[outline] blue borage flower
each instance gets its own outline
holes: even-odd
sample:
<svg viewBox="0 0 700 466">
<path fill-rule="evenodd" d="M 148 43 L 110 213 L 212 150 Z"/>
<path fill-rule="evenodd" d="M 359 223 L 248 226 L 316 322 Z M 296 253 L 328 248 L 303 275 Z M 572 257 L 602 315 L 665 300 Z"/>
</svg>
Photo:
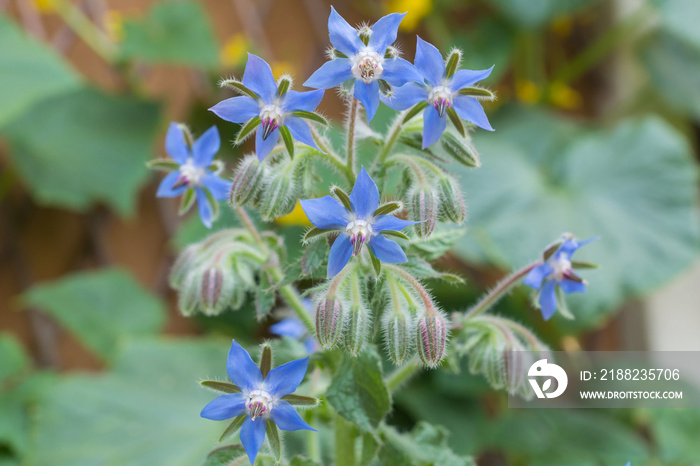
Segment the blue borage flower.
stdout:
<svg viewBox="0 0 700 466">
<path fill-rule="evenodd" d="M 587 282 L 578 276 L 574 270 L 571 259 L 575 250 L 599 238 L 595 237 L 581 242 L 575 241 L 571 235 L 565 235 L 563 242 L 559 243 L 553 253 L 546 259 L 544 263 L 533 268 L 523 280 L 524 284 L 539 291 L 538 302 L 543 318 L 548 321 L 558 309 L 557 288 L 567 294 L 574 293 L 581 293 L 586 291 Z"/>
<path fill-rule="evenodd" d="M 310 335 L 308 329 L 299 318 L 289 317 L 282 320 L 274 324 L 269 327 L 269 333 L 283 337 L 288 337 L 293 339 L 302 341 L 305 345 L 306 351 L 310 354 L 317 350 L 319 346 L 314 337 Z M 313 304 L 311 300 L 302 297 L 302 302 L 307 310 L 311 313 Z"/>
<path fill-rule="evenodd" d="M 305 82 L 303 86 L 320 89 L 329 89 L 337 86 L 346 81 L 354 79 L 354 97 L 360 101 L 365 109 L 368 121 L 372 119 L 378 108 L 380 100 L 379 80 L 383 80 L 392 85 L 400 86 L 408 82 L 422 80 L 421 76 L 412 64 L 396 56 L 396 51 L 390 48 L 397 38 L 399 25 L 406 14 L 393 13 L 381 18 L 370 28 L 363 28 L 360 32 L 348 24 L 332 6 L 328 24 L 330 41 L 335 48 L 334 59 L 327 62 L 320 68 Z"/>
<path fill-rule="evenodd" d="M 236 123 L 246 123 L 243 128 L 247 127 L 251 120 L 258 118 L 260 123 L 256 128 L 256 153 L 260 162 L 273 150 L 279 139 L 281 128 L 286 128 L 294 139 L 312 147 L 317 148 L 307 122 L 306 122 L 294 112 L 314 112 L 324 96 L 324 90 L 301 92 L 287 90 L 290 80 L 276 84 L 269 64 L 253 54 L 249 54 L 242 82 L 247 94 L 222 101 L 209 109 L 222 119 Z"/>
<path fill-rule="evenodd" d="M 301 205 L 310 222 L 319 230 L 339 230 L 340 234 L 331 247 L 328 261 L 327 274 L 328 278 L 333 277 L 343 269 L 353 255 L 358 255 L 365 243 L 378 260 L 389 263 L 403 263 L 407 261 L 405 253 L 397 243 L 388 239 L 380 233 L 390 231 L 398 231 L 417 222 L 403 220 L 390 215 L 374 215 L 379 205 L 378 187 L 363 167 L 357 178 L 350 195 L 348 208 L 330 196 L 314 199 L 301 200 Z"/>
<path fill-rule="evenodd" d="M 187 143 L 182 125 L 174 122 L 170 124 L 165 143 L 166 151 L 179 167 L 164 177 L 157 191 L 157 197 L 176 197 L 191 189 L 194 193 L 202 222 L 207 228 L 211 228 L 217 209 L 216 201 L 227 199 L 231 187 L 231 183 L 219 177 L 218 173 L 224 166 L 213 163 L 213 159 L 220 147 L 220 138 L 218 130 L 214 125 L 210 128 L 198 139 L 193 142 L 191 149 Z"/>
<path fill-rule="evenodd" d="M 227 393 L 218 397 L 204 407 L 201 413 L 201 417 L 212 420 L 224 420 L 244 415 L 245 419 L 240 428 L 240 440 L 247 454 L 251 464 L 255 463 L 256 457 L 264 441 L 268 420 L 277 425 L 280 429 L 288 431 L 305 430 L 316 431 L 304 421 L 291 404 L 283 399 L 287 395 L 293 393 L 302 381 L 307 370 L 309 357 L 289 362 L 271 370 L 264 376 L 260 369 L 252 360 L 248 352 L 233 339 L 227 362 L 227 370 L 230 380 L 240 389 L 240 393 Z"/>
<path fill-rule="evenodd" d="M 493 67 L 486 70 L 456 70 L 453 74 L 448 76 L 446 65 L 438 49 L 431 44 L 417 37 L 417 45 L 415 59 L 415 66 L 420 71 L 422 78 L 393 89 L 391 96 L 383 96 L 382 99 L 388 106 L 397 110 L 405 110 L 424 101 L 428 103 L 424 111 L 423 150 L 439 140 L 447 126 L 447 111 L 452 107 L 460 117 L 486 130 L 493 131 L 491 126 L 480 103 L 476 97 L 459 94 L 464 89 L 470 87 L 489 76 Z"/>
</svg>

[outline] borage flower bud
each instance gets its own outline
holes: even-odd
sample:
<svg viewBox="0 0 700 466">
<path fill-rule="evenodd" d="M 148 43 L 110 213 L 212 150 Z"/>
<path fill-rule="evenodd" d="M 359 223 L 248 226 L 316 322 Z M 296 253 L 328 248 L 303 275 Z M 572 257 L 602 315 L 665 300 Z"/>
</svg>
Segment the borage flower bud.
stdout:
<svg viewBox="0 0 700 466">
<path fill-rule="evenodd" d="M 436 196 L 430 188 L 424 187 L 420 187 L 413 192 L 410 201 L 410 206 L 412 218 L 421 223 L 415 224 L 415 230 L 419 236 L 424 238 L 429 236 L 432 232 L 436 224 L 438 209 Z"/>
<path fill-rule="evenodd" d="M 205 315 L 218 315 L 229 305 L 233 297 L 234 285 L 234 280 L 231 272 L 220 267 L 216 266 L 205 269 L 202 274 L 200 288 L 200 295 L 201 309 Z"/>
<path fill-rule="evenodd" d="M 449 177 L 445 177 L 440 180 L 439 185 L 441 200 L 440 210 L 441 216 L 455 223 L 460 224 L 465 220 L 466 214 L 466 206 L 461 191 L 454 180 Z"/>
<path fill-rule="evenodd" d="M 259 189 L 264 171 L 263 164 L 260 163 L 255 155 L 249 155 L 242 160 L 234 174 L 229 200 L 233 206 L 243 206 L 256 194 Z"/>
<path fill-rule="evenodd" d="M 187 274 L 196 262 L 199 246 L 195 244 L 189 246 L 183 250 L 174 263 L 169 276 L 169 284 L 174 289 L 180 289 Z"/>
<path fill-rule="evenodd" d="M 294 194 L 296 188 L 296 184 L 292 174 L 291 175 L 284 170 L 281 170 L 269 180 L 262 193 L 262 197 L 259 208 L 261 216 L 265 221 L 270 221 L 278 217 L 283 216 L 291 212 L 295 206 L 296 198 Z"/>
<path fill-rule="evenodd" d="M 427 367 L 432 368 L 437 367 L 444 357 L 447 337 L 447 323 L 445 317 L 438 312 L 434 312 L 418 319 L 416 332 L 418 353 L 422 361 Z"/>
<path fill-rule="evenodd" d="M 316 331 L 317 339 L 324 349 L 331 349 L 336 345 L 343 330 L 343 309 L 341 303 L 337 300 L 329 297 L 320 301 L 316 307 Z"/>
<path fill-rule="evenodd" d="M 385 347 L 391 361 L 397 365 L 401 365 L 412 355 L 414 348 L 412 341 L 412 336 L 414 332 L 412 326 L 413 322 L 411 316 L 403 312 L 387 312 L 383 320 L 383 331 L 385 339 Z"/>
<path fill-rule="evenodd" d="M 363 350 L 366 340 L 370 321 L 369 312 L 361 303 L 354 303 L 350 308 L 344 330 L 343 335 L 343 343 L 348 352 L 353 356 L 358 356 Z"/>
<path fill-rule="evenodd" d="M 182 314 L 189 317 L 195 314 L 199 307 L 200 299 L 200 288 L 202 273 L 202 269 L 195 269 L 188 272 L 183 279 L 178 295 L 178 306 Z"/>
</svg>

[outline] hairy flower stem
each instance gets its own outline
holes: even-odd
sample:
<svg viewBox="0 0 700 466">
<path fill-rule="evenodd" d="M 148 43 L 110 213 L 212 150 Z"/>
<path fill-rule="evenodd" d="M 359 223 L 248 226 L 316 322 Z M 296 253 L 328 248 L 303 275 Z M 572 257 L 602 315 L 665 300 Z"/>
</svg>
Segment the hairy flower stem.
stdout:
<svg viewBox="0 0 700 466">
<path fill-rule="evenodd" d="M 356 123 L 359 110 L 358 101 L 357 99 L 353 97 L 350 104 L 347 143 L 347 153 L 346 168 L 354 174 L 355 137 Z"/>
<path fill-rule="evenodd" d="M 291 285 L 287 284 L 279 288 L 279 293 L 293 310 L 311 333 L 315 335 L 315 325 L 309 313 L 301 300 L 298 292 Z M 241 207 L 235 207 L 234 209 L 244 225 L 248 230 L 263 251 L 268 251 L 267 246 L 245 210 Z M 275 282 L 281 282 L 284 278 L 284 274 L 277 265 L 268 269 L 271 279 Z"/>
<path fill-rule="evenodd" d="M 401 385 L 416 373 L 422 367 L 418 359 L 414 357 L 406 362 L 407 363 L 393 371 L 389 377 L 385 381 L 386 385 L 390 392 L 393 392 Z"/>
<path fill-rule="evenodd" d="M 377 158 L 374 166 L 372 172 L 379 170 L 378 176 L 382 181 L 388 167 L 385 163 L 387 158 L 397 139 L 403 125 L 404 116 L 406 112 L 402 112 L 398 116 L 395 122 L 392 126 L 388 137 Z"/>
<path fill-rule="evenodd" d="M 476 304 L 463 315 L 464 320 L 474 317 L 488 310 L 499 301 L 502 297 L 506 295 L 517 282 L 524 277 L 535 267 L 542 264 L 539 262 L 535 262 L 513 273 L 502 280 Z"/>
<path fill-rule="evenodd" d="M 355 453 L 355 441 L 357 434 L 355 427 L 339 415 L 335 415 L 335 452 L 336 466 L 356 466 Z"/>
<path fill-rule="evenodd" d="M 333 149 L 327 145 L 314 128 L 312 128 L 312 135 L 320 151 L 317 151 L 312 149 L 308 152 L 308 156 L 311 157 L 322 158 L 332 165 L 336 170 L 344 176 L 350 185 L 354 184 L 355 178 L 354 171 L 346 165 L 344 161 L 340 159 Z"/>
<path fill-rule="evenodd" d="M 430 295 L 426 289 L 422 286 L 420 282 L 409 273 L 399 267 L 388 264 L 384 264 L 384 267 L 399 276 L 411 285 L 418 293 L 426 308 L 427 315 L 435 314 L 437 311 Z"/>
</svg>

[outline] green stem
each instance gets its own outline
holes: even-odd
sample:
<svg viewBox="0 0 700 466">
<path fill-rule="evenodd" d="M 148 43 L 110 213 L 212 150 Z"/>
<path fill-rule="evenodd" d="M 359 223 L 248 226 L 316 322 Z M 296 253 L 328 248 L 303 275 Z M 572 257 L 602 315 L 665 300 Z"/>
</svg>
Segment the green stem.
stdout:
<svg viewBox="0 0 700 466">
<path fill-rule="evenodd" d="M 424 304 L 428 315 L 436 313 L 437 311 L 430 295 L 420 282 L 409 273 L 401 268 L 394 265 L 384 264 L 384 267 L 399 276 L 409 284 L 416 290 Z"/>
<path fill-rule="evenodd" d="M 308 458 L 317 463 L 321 463 L 321 451 L 320 438 L 317 432 L 309 430 L 306 433 L 306 451 Z M 309 410 L 305 417 L 308 424 L 313 426 L 318 418 L 316 414 L 315 410 Z"/>
<path fill-rule="evenodd" d="M 321 158 L 327 161 L 340 173 L 344 176 L 350 185 L 354 184 L 355 178 L 354 170 L 348 168 L 348 167 L 335 153 L 333 149 L 328 146 L 316 131 L 316 130 L 312 128 L 312 135 L 320 151 L 312 150 L 308 151 L 308 156 L 311 157 Z"/>
<path fill-rule="evenodd" d="M 357 433 L 354 426 L 339 415 L 336 415 L 335 420 L 335 448 L 336 466 L 356 466 L 355 455 L 355 441 Z"/>
<path fill-rule="evenodd" d="M 355 97 L 351 98 L 347 140 L 347 150 L 346 169 L 354 174 L 355 137 L 356 123 L 359 110 L 358 101 Z"/>
<path fill-rule="evenodd" d="M 397 139 L 403 124 L 405 112 L 398 115 L 397 119 L 391 129 L 388 137 L 378 156 L 372 171 L 379 170 L 379 178 L 383 177 L 386 171 L 387 166 L 385 164 L 386 159 L 390 153 Z"/>
<path fill-rule="evenodd" d="M 295 312 L 299 318 L 305 325 L 309 331 L 313 334 L 315 333 L 315 325 L 309 313 L 301 300 L 300 295 L 292 285 L 288 284 L 280 287 L 279 292 L 286 302 Z M 268 250 L 265 242 L 245 210 L 241 206 L 234 209 L 245 226 L 258 244 L 264 251 Z M 273 281 L 280 282 L 284 279 L 284 275 L 278 266 L 268 268 L 270 275 Z"/>
<path fill-rule="evenodd" d="M 417 358 L 413 358 L 404 365 L 393 371 L 390 376 L 386 380 L 386 384 L 388 389 L 393 392 L 403 383 L 411 377 L 421 369 L 421 365 Z"/>
<path fill-rule="evenodd" d="M 642 8 L 631 14 L 614 25 L 597 39 L 582 52 L 556 72 L 552 81 L 557 83 L 564 84 L 568 83 L 583 75 L 631 36 L 638 33 L 642 27 L 652 16 L 648 8 Z"/>
<path fill-rule="evenodd" d="M 100 31 L 82 11 L 73 4 L 64 0 L 55 0 L 52 4 L 53 9 L 69 27 L 96 53 L 108 63 L 113 63 L 116 57 L 117 49 L 107 36 Z"/>
</svg>

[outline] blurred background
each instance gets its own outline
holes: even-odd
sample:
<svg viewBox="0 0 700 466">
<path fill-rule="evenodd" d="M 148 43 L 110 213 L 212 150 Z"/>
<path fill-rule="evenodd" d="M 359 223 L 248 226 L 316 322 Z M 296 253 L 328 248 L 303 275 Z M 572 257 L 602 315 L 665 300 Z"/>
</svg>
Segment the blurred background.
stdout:
<svg viewBox="0 0 700 466">
<path fill-rule="evenodd" d="M 166 275 L 179 248 L 208 234 L 195 217 L 178 218 L 176 201 L 154 198 L 160 176 L 145 169 L 146 161 L 164 155 L 162 140 L 169 121 L 187 122 L 197 135 L 216 123 L 224 140 L 232 140 L 239 127 L 218 120 L 205 109 L 232 94 L 217 87 L 220 77 L 241 76 L 248 50 L 268 60 L 276 76 L 291 72 L 298 86 L 325 60 L 329 4 L 326 0 L 0 0 L 0 465 L 200 464 L 221 429 L 197 418 L 208 398 L 192 381 L 223 374 L 227 337 L 255 343 L 268 336 L 270 320 L 257 324 L 253 311 L 187 319 L 179 315 Z M 603 267 L 588 273 L 590 291 L 569 301 L 576 320 L 554 319 L 546 324 L 530 305 L 527 290 L 517 290 L 496 309 L 530 327 L 556 350 L 700 350 L 698 174 L 697 165 L 700 125 L 700 3 L 696 0 L 338 0 L 332 4 L 352 24 L 371 22 L 392 11 L 407 12 L 398 42 L 405 58 L 413 61 L 416 33 L 446 53 L 452 46 L 464 50 L 463 68 L 496 67 L 486 83 L 499 97 L 485 106 L 496 132 L 473 135 L 483 166 L 477 170 L 456 166 L 468 204 L 467 232 L 437 264 L 468 279 L 466 287 L 429 284 L 446 310 L 461 310 L 508 271 L 535 259 L 543 247 L 567 230 L 582 238 L 601 234 L 601 239 L 580 253 Z M 470 376 L 466 360 L 462 372 L 435 371 L 421 375 L 396 395 L 391 423 L 408 430 L 420 419 L 446 426 L 453 451 L 476 456 L 480 465 L 650 465 L 700 465 L 700 411 L 642 410 L 510 410 L 480 376 Z M 284 235 L 292 258 L 300 253 L 299 237 L 307 223 L 297 210 L 270 226 Z M 336 120 L 342 117 L 342 103 L 329 90 L 320 110 Z M 230 170 L 244 151 L 223 143 L 221 156 Z M 394 114 L 384 107 L 372 125 L 380 131 Z M 225 208 L 216 229 L 236 224 Z"/>
</svg>

